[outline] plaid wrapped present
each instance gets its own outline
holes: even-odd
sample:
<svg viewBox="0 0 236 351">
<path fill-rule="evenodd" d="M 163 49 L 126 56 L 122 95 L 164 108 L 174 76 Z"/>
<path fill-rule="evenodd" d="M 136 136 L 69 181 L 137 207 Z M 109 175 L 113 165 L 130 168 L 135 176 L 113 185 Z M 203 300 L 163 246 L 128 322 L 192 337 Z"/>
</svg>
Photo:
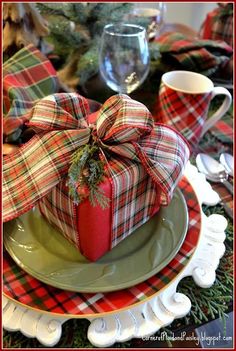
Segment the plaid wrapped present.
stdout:
<svg viewBox="0 0 236 351">
<path fill-rule="evenodd" d="M 193 39 L 180 33 L 165 33 L 156 39 L 159 45 L 161 55 L 163 60 L 171 64 L 175 69 L 184 69 L 204 74 L 208 76 L 211 75 L 227 64 L 232 56 L 233 52 L 231 47 L 223 41 L 219 41 L 199 39 Z"/>
<path fill-rule="evenodd" d="M 16 54 L 3 64 L 3 111 L 4 115 L 3 124 L 4 141 L 10 143 L 20 141 L 25 126 L 25 122 L 30 118 L 30 113 L 35 101 L 53 93 L 57 93 L 59 90 L 59 84 L 56 72 L 48 59 L 37 49 L 31 44 L 18 51 Z"/>
<path fill-rule="evenodd" d="M 70 94 L 56 94 L 36 102 L 31 111 L 30 119 L 27 125 L 34 130 L 35 135 L 15 153 L 4 157 L 3 168 L 3 220 L 7 221 L 20 215 L 30 209 L 38 202 L 42 213 L 47 219 L 52 224 L 86 256 L 91 260 L 96 260 L 130 234 L 156 213 L 161 205 L 169 205 L 174 189 L 183 173 L 184 167 L 189 157 L 189 150 L 183 137 L 170 128 L 160 124 L 155 124 L 151 115 L 145 106 L 124 95 L 116 95 L 107 100 L 103 106 L 95 114 L 90 114 L 89 104 L 87 100 L 78 94 Z M 89 144 L 94 141 L 99 150 L 99 157 L 104 163 L 105 176 L 99 186 L 110 199 L 110 206 L 103 210 L 99 205 L 93 207 L 87 197 L 77 206 L 68 191 L 68 179 L 67 175 L 71 160 L 71 155 L 80 147 Z"/>
</svg>

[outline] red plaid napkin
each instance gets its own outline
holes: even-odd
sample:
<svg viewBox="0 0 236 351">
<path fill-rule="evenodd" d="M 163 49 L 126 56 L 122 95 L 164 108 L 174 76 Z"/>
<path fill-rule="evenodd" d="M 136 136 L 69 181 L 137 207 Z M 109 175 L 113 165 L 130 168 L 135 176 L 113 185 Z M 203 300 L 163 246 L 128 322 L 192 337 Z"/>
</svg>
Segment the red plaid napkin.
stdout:
<svg viewBox="0 0 236 351">
<path fill-rule="evenodd" d="M 201 27 L 199 35 L 204 39 L 218 40 L 222 40 L 229 44 L 233 48 L 233 3 L 220 3 L 216 9 L 207 14 L 207 16 Z"/>
<path fill-rule="evenodd" d="M 211 135 L 212 134 L 223 143 L 227 144 L 230 143 L 232 144 L 234 139 L 233 121 L 233 117 L 231 121 L 227 121 L 227 124 L 225 121 L 221 120 L 216 123 L 210 130 Z"/>
<path fill-rule="evenodd" d="M 47 58 L 37 49 L 31 44 L 30 44 L 19 51 L 3 65 L 3 107 L 4 117 L 3 124 L 4 142 L 14 142 L 18 141 L 22 132 L 24 124 L 30 117 L 30 113 L 35 101 L 51 94 L 58 92 L 59 88 L 59 85 L 56 72 Z"/>
<path fill-rule="evenodd" d="M 198 39 L 192 39 L 180 33 L 165 33 L 156 39 L 160 47 L 160 51 L 164 60 L 167 60 L 167 62 L 178 63 L 178 65 L 184 69 L 201 73 L 206 75 L 210 75 L 217 71 L 221 67 L 226 65 L 229 61 L 232 56 L 233 52 L 232 48 L 229 45 L 222 41 L 218 41 Z"/>
<path fill-rule="evenodd" d="M 200 145 L 199 150 L 196 150 L 197 153 L 202 152 L 210 155 L 219 161 L 220 154 L 223 152 L 227 152 L 233 155 L 233 142 L 234 138 L 233 123 L 233 118 L 226 121 L 221 120 L 214 125 L 208 132 L 213 136 L 213 140 L 211 136 L 211 143 L 207 143 L 203 141 Z M 226 187 L 220 183 L 215 183 L 211 182 L 211 185 L 215 191 L 219 194 L 221 199 L 224 204 L 228 209 L 233 211 L 233 207 L 234 203 L 232 194 L 228 191 Z M 228 181 L 233 185 L 233 178 L 229 177 Z M 227 212 L 226 215 L 227 217 Z"/>
</svg>

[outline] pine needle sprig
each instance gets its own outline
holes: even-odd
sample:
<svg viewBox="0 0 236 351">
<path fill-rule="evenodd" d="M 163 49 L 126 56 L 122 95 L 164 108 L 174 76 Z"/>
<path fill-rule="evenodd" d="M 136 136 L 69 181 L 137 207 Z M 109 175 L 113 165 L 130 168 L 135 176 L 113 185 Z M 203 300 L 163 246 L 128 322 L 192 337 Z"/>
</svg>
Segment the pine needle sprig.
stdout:
<svg viewBox="0 0 236 351">
<path fill-rule="evenodd" d="M 216 281 L 214 285 L 211 289 L 206 289 L 198 287 L 196 288 L 195 282 L 191 278 L 187 278 L 180 282 L 180 291 L 190 298 L 192 304 L 192 308 L 190 312 L 190 316 L 192 317 L 195 324 L 201 324 L 203 321 L 208 322 L 210 318 L 214 319 L 221 316 L 224 322 L 225 313 L 227 312 L 228 307 L 226 302 L 230 302 L 232 299 L 232 289 L 226 289 L 229 291 L 223 293 L 221 284 L 219 284 L 219 281 Z"/>
<path fill-rule="evenodd" d="M 54 42 L 56 45 L 56 52 L 61 52 L 62 47 L 64 46 L 64 50 L 70 51 L 71 53 L 71 48 L 75 49 L 79 49 L 80 47 L 86 43 L 87 38 L 84 36 L 82 30 L 81 32 L 77 32 L 73 30 L 70 23 L 62 18 L 57 18 L 50 22 L 49 28 L 50 30 L 51 36 L 53 36 Z M 71 40 L 66 40 L 65 35 L 66 32 L 67 34 L 70 39 Z"/>
<path fill-rule="evenodd" d="M 71 158 L 71 165 L 68 172 L 69 179 L 68 180 L 69 193 L 75 203 L 77 204 L 81 203 L 84 199 L 88 197 L 90 202 L 91 202 L 92 206 L 100 205 L 104 209 L 108 207 L 110 200 L 106 197 L 101 189 L 99 189 L 99 185 L 102 181 L 105 175 L 104 162 L 100 160 L 99 155 L 99 147 L 94 144 L 88 144 L 77 149 L 73 154 Z"/>
<path fill-rule="evenodd" d="M 91 187 L 90 189 L 89 200 L 92 205 L 94 207 L 99 204 L 100 205 L 102 209 L 106 209 L 108 207 L 111 200 L 105 196 L 103 191 L 98 189 L 98 188 Z"/>
<path fill-rule="evenodd" d="M 67 2 L 69 3 L 63 3 L 63 11 L 65 16 L 71 20 L 69 21 L 74 21 L 77 25 L 77 23 L 82 24 L 86 23 L 89 15 L 89 11 L 86 5 L 82 3 L 71 3 Z"/>
<path fill-rule="evenodd" d="M 90 47 L 81 57 L 78 61 L 77 67 L 77 71 L 80 78 L 80 85 L 81 85 L 85 84 L 88 79 L 93 76 L 97 74 L 99 71 L 99 53 L 97 44 L 97 40 L 93 40 L 91 39 L 90 43 Z"/>
<path fill-rule="evenodd" d="M 41 14 L 44 15 L 44 14 L 49 15 L 61 16 L 65 16 L 63 9 L 64 8 L 60 5 L 62 4 L 51 3 L 47 3 L 47 4 L 39 2 L 35 4 L 36 5 Z"/>
</svg>

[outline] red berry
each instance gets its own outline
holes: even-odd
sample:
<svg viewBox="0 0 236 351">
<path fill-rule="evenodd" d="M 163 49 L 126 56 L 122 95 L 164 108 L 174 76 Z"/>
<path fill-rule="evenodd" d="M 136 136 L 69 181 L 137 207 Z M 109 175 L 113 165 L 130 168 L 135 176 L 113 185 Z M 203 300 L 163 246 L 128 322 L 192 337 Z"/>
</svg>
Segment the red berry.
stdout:
<svg viewBox="0 0 236 351">
<path fill-rule="evenodd" d="M 88 177 L 89 176 L 89 172 L 88 168 L 84 168 L 84 171 L 83 169 L 82 173 L 84 177 Z"/>
<path fill-rule="evenodd" d="M 81 185 L 80 184 L 77 188 L 77 191 L 80 196 L 84 198 L 88 197 L 89 195 L 89 187 L 85 184 Z"/>
</svg>

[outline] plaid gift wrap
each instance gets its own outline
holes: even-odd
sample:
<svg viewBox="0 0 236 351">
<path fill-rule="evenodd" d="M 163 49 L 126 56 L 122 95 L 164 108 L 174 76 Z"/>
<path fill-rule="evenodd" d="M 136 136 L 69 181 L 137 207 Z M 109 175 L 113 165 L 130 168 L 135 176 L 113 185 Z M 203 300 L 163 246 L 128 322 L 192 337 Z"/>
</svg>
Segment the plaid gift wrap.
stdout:
<svg viewBox="0 0 236 351">
<path fill-rule="evenodd" d="M 188 230 L 184 241 L 179 251 L 172 261 L 164 268 L 159 272 L 143 282 L 128 288 L 117 291 L 104 293 L 86 293 L 72 292 L 56 288 L 41 282 L 30 275 L 20 268 L 11 258 L 6 252 L 4 253 L 3 268 L 3 293 L 8 297 L 13 300 L 38 310 L 59 314 L 65 317 L 73 315 L 74 318 L 78 318 L 93 317 L 108 313 L 113 313 L 122 309 L 127 309 L 143 302 L 159 293 L 179 275 L 189 262 L 197 246 L 201 233 L 202 220 L 201 219 L 201 209 L 197 198 L 190 183 L 183 177 L 178 185 L 182 191 L 188 207 L 189 221 Z"/>
<path fill-rule="evenodd" d="M 48 220 L 52 224 L 86 256 L 91 260 L 96 260 L 130 234 L 158 211 L 160 205 L 168 205 L 171 199 L 173 191 L 181 176 L 189 156 L 189 150 L 184 138 L 169 127 L 159 124 L 155 124 L 151 115 L 145 106 L 124 95 L 116 95 L 107 100 L 98 112 L 95 120 L 96 124 L 93 129 L 89 123 L 94 115 L 90 115 L 89 104 L 86 99 L 76 93 L 66 94 L 62 93 L 53 95 L 36 103 L 31 112 L 30 121 L 26 124 L 35 131 L 36 135 L 17 152 L 6 156 L 3 165 L 3 220 L 7 221 L 16 217 L 33 207 L 38 200 L 41 212 Z M 106 178 L 101 185 L 112 201 L 108 209 L 102 210 L 100 206 L 93 207 L 87 198 L 77 207 L 69 194 L 67 184 L 67 176 L 71 155 L 79 146 L 87 144 L 96 130 L 100 156 L 105 163 Z"/>
<path fill-rule="evenodd" d="M 25 123 L 30 117 L 30 113 L 35 101 L 53 93 L 57 93 L 59 90 L 59 84 L 56 72 L 48 59 L 37 49 L 31 44 L 30 44 L 17 52 L 14 56 L 4 63 L 3 68 L 3 111 L 4 115 L 3 124 L 4 142 L 15 142 L 19 140 Z"/>
<path fill-rule="evenodd" d="M 157 43 L 159 44 L 160 52 L 164 61 L 171 63 L 172 68 L 189 70 L 210 76 L 228 63 L 233 54 L 232 47 L 223 41 L 219 41 L 199 39 L 192 39 L 180 33 L 165 33 L 156 39 Z"/>
</svg>

